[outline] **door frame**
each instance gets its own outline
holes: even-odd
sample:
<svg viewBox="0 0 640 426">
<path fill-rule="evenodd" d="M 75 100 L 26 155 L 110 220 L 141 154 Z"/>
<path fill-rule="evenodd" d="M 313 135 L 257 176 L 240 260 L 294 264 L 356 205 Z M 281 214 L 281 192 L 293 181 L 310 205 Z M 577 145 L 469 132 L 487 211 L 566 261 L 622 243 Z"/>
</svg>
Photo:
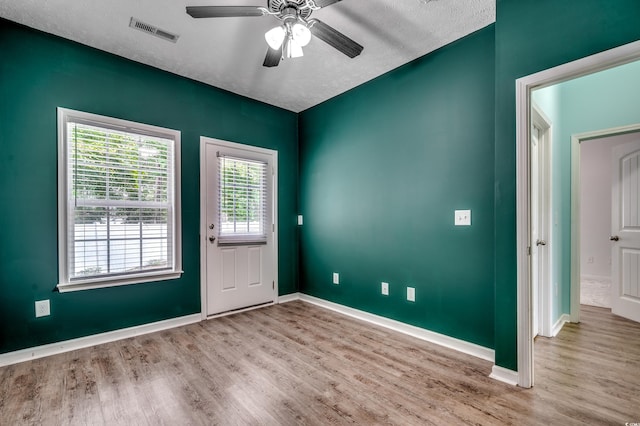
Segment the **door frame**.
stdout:
<svg viewBox="0 0 640 426">
<path fill-rule="evenodd" d="M 530 239 L 530 159 L 529 152 L 530 138 L 532 90 L 552 85 L 617 66 L 640 59 L 640 41 L 637 41 L 520 78 L 515 81 L 516 97 L 516 246 L 517 327 L 517 367 L 518 385 L 527 389 L 533 385 L 533 354 L 532 315 L 529 248 L 531 244 Z"/>
<path fill-rule="evenodd" d="M 572 161 L 571 180 L 571 281 L 570 308 L 570 321 L 574 323 L 580 322 L 580 305 L 581 265 L 580 233 L 581 225 L 580 221 L 581 199 L 581 180 L 580 151 L 582 142 L 626 134 L 640 132 L 640 123 L 635 124 L 593 131 L 571 135 L 571 157 Z"/>
<path fill-rule="evenodd" d="M 540 211 L 538 216 L 544 225 L 540 229 L 547 242 L 546 246 L 538 256 L 539 268 L 542 272 L 539 276 L 538 291 L 538 334 L 545 337 L 552 337 L 551 300 L 552 296 L 551 273 L 551 263 L 553 248 L 553 229 L 551 225 L 552 211 L 551 185 L 552 177 L 552 164 L 553 160 L 551 155 L 552 137 L 552 122 L 536 104 L 532 101 L 531 114 L 532 124 L 542 130 L 538 142 L 540 148 L 538 162 L 538 174 L 541 178 L 542 184 L 539 189 L 543 200 Z"/>
<path fill-rule="evenodd" d="M 200 136 L 200 179 L 199 183 L 200 199 L 200 276 L 201 318 L 204 320 L 227 315 L 266 306 L 277 303 L 279 291 L 278 266 L 278 158 L 278 152 L 275 150 L 208 137 Z M 206 218 L 207 200 L 206 188 L 207 172 L 206 149 L 207 145 L 213 145 L 222 146 L 233 149 L 238 149 L 263 154 L 270 155 L 272 159 L 272 211 L 273 233 L 273 248 L 274 298 L 273 302 L 254 307 L 239 309 L 217 315 L 208 316 L 207 301 L 208 288 L 207 283 L 207 234 L 208 230 Z"/>
</svg>

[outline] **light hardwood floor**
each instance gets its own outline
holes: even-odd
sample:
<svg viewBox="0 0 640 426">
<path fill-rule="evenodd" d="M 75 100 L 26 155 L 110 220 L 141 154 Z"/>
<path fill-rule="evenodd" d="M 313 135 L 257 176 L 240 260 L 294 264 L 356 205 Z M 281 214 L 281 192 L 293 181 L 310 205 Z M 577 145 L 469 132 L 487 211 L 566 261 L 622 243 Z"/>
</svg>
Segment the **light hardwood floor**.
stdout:
<svg viewBox="0 0 640 426">
<path fill-rule="evenodd" d="M 10 366 L 0 368 L 0 425 L 40 424 L 241 425 L 286 425 L 397 424 L 401 425 L 500 424 L 586 425 L 640 422 L 640 325 L 612 316 L 605 308 L 583 307 L 581 325 L 568 324 L 555 339 L 536 338 L 536 387 L 526 390 L 489 379 L 491 363 L 365 323 L 298 301 L 266 308 Z"/>
</svg>

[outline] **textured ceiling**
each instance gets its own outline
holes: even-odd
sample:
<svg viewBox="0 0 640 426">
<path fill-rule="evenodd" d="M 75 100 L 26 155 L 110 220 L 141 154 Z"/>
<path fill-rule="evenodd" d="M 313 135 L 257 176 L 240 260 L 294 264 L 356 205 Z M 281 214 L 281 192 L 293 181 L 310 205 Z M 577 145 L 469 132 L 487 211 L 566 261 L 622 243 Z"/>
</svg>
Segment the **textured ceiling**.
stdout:
<svg viewBox="0 0 640 426">
<path fill-rule="evenodd" d="M 240 5 L 267 6 L 266 0 L 0 0 L 0 16 L 13 21 L 242 95 L 296 112 L 307 109 L 494 22 L 496 0 L 345 0 L 314 12 L 311 16 L 325 22 L 365 47 L 361 56 L 351 59 L 316 38 L 304 49 L 304 58 L 283 60 L 277 68 L 266 68 L 262 66 L 267 47 L 264 37 L 265 32 L 280 22 L 272 16 L 237 18 L 194 19 L 185 13 L 185 6 L 216 5 Z M 175 44 L 128 27 L 131 17 L 181 36 Z"/>
</svg>

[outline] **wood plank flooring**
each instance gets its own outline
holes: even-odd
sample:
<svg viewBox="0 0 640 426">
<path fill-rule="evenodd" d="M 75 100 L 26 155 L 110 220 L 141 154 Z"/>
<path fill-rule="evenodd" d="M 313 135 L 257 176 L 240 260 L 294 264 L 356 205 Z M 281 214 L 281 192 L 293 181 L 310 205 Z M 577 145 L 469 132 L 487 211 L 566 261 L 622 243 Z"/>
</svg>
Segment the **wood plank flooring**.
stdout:
<svg viewBox="0 0 640 426">
<path fill-rule="evenodd" d="M 464 424 L 494 425 L 617 424 L 640 421 L 640 325 L 611 315 L 605 308 L 583 307 L 581 325 L 567 325 L 556 339 L 536 339 L 536 387 L 526 390 L 489 379 L 490 363 L 297 301 L 14 365 L 0 368 L 0 425 L 44 424 L 133 425 L 327 425 L 360 424 L 437 425 Z"/>
</svg>

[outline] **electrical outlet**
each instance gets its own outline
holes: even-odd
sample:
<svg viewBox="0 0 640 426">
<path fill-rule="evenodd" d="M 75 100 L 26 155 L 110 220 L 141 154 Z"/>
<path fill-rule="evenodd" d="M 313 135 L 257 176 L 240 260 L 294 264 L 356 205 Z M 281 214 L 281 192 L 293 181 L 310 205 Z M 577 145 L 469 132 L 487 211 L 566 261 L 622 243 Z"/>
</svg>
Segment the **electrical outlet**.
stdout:
<svg viewBox="0 0 640 426">
<path fill-rule="evenodd" d="M 50 302 L 48 299 L 46 300 L 35 301 L 35 316 L 38 317 L 46 316 L 50 315 Z"/>
<path fill-rule="evenodd" d="M 471 210 L 455 210 L 455 217 L 454 222 L 455 226 L 470 226 L 471 224 Z"/>
<path fill-rule="evenodd" d="M 339 279 L 339 273 L 333 273 L 333 284 L 339 284 L 340 280 Z"/>
<path fill-rule="evenodd" d="M 381 291 L 382 295 L 389 295 L 389 284 L 386 282 L 382 282 L 381 285 Z"/>
<path fill-rule="evenodd" d="M 415 288 L 411 287 L 407 287 L 407 300 L 413 302 L 415 302 Z"/>
<path fill-rule="evenodd" d="M 588 257 L 588 259 L 587 263 L 592 264 L 594 263 L 594 257 Z"/>
</svg>

